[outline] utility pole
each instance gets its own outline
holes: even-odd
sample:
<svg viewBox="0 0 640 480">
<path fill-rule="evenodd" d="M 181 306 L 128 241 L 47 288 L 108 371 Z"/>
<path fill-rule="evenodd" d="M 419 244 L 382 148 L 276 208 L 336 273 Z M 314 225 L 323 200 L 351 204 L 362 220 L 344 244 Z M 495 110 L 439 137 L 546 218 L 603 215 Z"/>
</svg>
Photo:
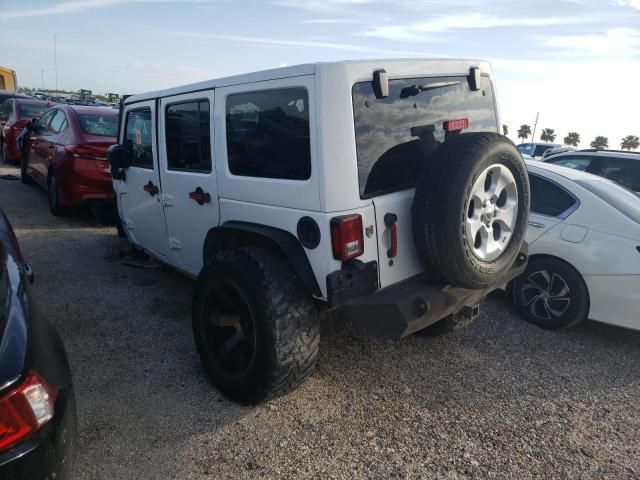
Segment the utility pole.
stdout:
<svg viewBox="0 0 640 480">
<path fill-rule="evenodd" d="M 532 137 L 532 141 L 535 141 L 535 134 L 538 121 L 539 116 L 539 112 L 537 112 L 536 116 L 536 120 L 535 120 L 533 132 Z"/>
<path fill-rule="evenodd" d="M 44 69 L 41 69 L 42 81 L 42 88 L 44 91 Z"/>
<path fill-rule="evenodd" d="M 55 80 L 55 86 L 56 92 L 58 89 L 58 83 L 57 62 L 57 39 L 55 34 L 54 36 L 54 60 Z"/>
</svg>

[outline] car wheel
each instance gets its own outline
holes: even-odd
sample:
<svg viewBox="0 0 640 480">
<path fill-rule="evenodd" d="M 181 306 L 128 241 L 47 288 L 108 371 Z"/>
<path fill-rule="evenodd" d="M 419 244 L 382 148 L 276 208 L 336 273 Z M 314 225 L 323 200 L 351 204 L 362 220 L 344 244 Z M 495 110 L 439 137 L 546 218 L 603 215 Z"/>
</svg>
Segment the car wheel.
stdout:
<svg viewBox="0 0 640 480">
<path fill-rule="evenodd" d="M 8 163 L 7 158 L 8 158 L 7 153 L 7 148 L 5 143 L 4 142 L 0 142 L 0 159 L 2 163 Z"/>
<path fill-rule="evenodd" d="M 204 368 L 214 384 L 226 397 L 243 404 L 255 404 L 293 389 L 303 382 L 315 366 L 319 343 L 319 328 L 316 308 L 306 290 L 285 260 L 266 250 L 255 248 L 218 251 L 207 263 L 197 280 L 193 302 L 193 328 L 196 345 Z"/>
<path fill-rule="evenodd" d="M 51 213 L 55 216 L 64 216 L 66 213 L 66 209 L 60 205 L 59 192 L 59 185 L 57 177 L 54 171 L 49 174 L 47 185 L 48 185 L 48 200 L 49 206 Z"/>
<path fill-rule="evenodd" d="M 512 296 L 518 312 L 528 321 L 542 328 L 553 330 L 567 328 L 587 319 L 590 306 L 590 300 L 587 286 L 579 272 L 567 263 L 560 260 L 547 258 L 531 261 L 524 273 L 512 283 Z"/>
<path fill-rule="evenodd" d="M 412 209 L 414 241 L 418 255 L 432 280 L 470 289 L 481 289 L 496 283 L 511 267 L 518 255 L 526 231 L 529 209 L 529 184 L 526 166 L 516 147 L 507 137 L 494 133 L 469 133 L 452 136 L 440 145 L 427 165 L 417 186 Z"/>
</svg>

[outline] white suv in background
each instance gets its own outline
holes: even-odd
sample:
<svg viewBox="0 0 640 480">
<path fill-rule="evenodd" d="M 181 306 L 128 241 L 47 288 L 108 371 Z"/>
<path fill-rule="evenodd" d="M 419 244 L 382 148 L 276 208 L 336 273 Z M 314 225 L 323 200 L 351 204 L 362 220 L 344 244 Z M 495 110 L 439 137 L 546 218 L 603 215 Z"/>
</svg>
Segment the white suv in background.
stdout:
<svg viewBox="0 0 640 480">
<path fill-rule="evenodd" d="M 255 403 L 298 386 L 314 367 L 319 345 L 318 310 L 337 309 L 364 329 L 398 337 L 426 329 L 437 334 L 478 315 L 478 305 L 487 293 L 524 270 L 527 255 L 524 240 L 529 210 L 529 186 L 526 167 L 513 142 L 501 135 L 491 71 L 487 62 L 463 60 L 377 60 L 294 66 L 226 78 L 128 97 L 122 106 L 119 145 L 111 147 L 110 158 L 121 226 L 131 243 L 156 258 L 197 279 L 193 301 L 193 333 L 205 369 L 222 393 L 242 403 Z"/>
<path fill-rule="evenodd" d="M 589 173 L 609 179 L 635 192 L 640 194 L 640 152 L 631 152 L 612 150 L 601 150 L 589 149 L 570 152 L 561 153 L 544 158 L 544 162 L 583 171 Z"/>
</svg>

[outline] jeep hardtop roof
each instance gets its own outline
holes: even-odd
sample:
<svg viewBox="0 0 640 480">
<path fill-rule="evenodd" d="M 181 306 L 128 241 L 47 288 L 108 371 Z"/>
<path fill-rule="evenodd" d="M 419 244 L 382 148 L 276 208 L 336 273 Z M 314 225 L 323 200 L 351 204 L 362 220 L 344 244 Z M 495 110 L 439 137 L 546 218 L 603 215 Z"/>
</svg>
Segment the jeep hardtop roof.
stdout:
<svg viewBox="0 0 640 480">
<path fill-rule="evenodd" d="M 394 71 L 399 72 L 401 76 L 451 75 L 463 73 L 471 66 L 478 66 L 483 73 L 491 73 L 491 68 L 489 62 L 483 60 L 465 59 L 427 59 L 423 58 L 407 59 L 399 59 L 354 60 L 329 62 L 320 62 L 283 67 L 213 79 L 177 87 L 133 95 L 124 100 L 125 105 L 133 103 L 192 92 L 248 83 L 315 74 L 323 70 L 341 68 L 346 70 L 355 68 L 373 70 L 386 69 L 390 77 L 395 76 Z"/>
</svg>

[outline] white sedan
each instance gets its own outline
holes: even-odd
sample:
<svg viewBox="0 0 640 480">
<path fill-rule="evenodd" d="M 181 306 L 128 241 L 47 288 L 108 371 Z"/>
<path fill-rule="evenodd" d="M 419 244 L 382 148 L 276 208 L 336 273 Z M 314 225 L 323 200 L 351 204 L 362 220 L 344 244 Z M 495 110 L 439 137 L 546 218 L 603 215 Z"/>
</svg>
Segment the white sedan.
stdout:
<svg viewBox="0 0 640 480">
<path fill-rule="evenodd" d="M 630 191 L 608 180 L 579 171 L 546 163 L 527 161 L 531 190 L 531 210 L 526 238 L 529 244 L 529 264 L 527 270 L 511 284 L 516 309 L 529 321 L 543 328 L 554 329 L 568 327 L 588 318 L 611 324 L 640 330 L 640 198 Z"/>
</svg>

